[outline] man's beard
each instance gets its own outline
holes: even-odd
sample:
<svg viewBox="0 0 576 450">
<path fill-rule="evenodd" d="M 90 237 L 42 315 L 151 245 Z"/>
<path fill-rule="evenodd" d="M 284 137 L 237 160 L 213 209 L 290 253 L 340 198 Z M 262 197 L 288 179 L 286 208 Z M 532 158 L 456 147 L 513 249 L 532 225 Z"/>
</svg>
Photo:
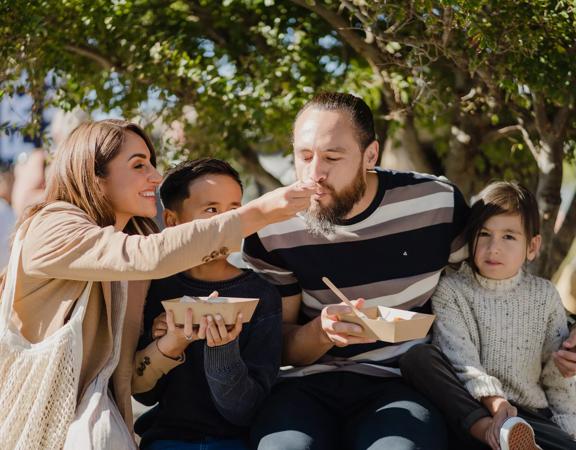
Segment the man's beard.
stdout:
<svg viewBox="0 0 576 450">
<path fill-rule="evenodd" d="M 310 207 L 304 215 L 307 230 L 311 233 L 317 236 L 323 236 L 329 238 L 334 235 L 336 225 L 342 221 L 349 213 L 357 202 L 361 200 L 366 191 L 366 182 L 364 178 L 364 171 L 361 164 L 354 180 L 340 192 L 336 193 L 333 187 L 327 184 L 321 184 L 322 188 L 330 193 L 332 200 L 330 204 L 322 207 L 320 203 L 313 200 Z"/>
</svg>

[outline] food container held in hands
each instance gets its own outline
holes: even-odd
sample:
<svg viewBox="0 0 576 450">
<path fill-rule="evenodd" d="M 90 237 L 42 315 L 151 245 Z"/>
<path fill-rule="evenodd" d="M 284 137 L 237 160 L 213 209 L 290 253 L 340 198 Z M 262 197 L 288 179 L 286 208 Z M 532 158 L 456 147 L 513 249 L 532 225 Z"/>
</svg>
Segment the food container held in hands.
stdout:
<svg viewBox="0 0 576 450">
<path fill-rule="evenodd" d="M 172 311 L 174 315 L 174 320 L 176 324 L 184 324 L 186 312 L 187 308 L 191 308 L 193 312 L 193 325 L 199 325 L 202 317 L 208 315 L 214 316 L 218 314 L 222 316 L 226 325 L 235 325 L 238 313 L 242 312 L 242 322 L 245 323 L 249 322 L 260 299 L 254 298 L 220 297 L 215 298 L 183 296 L 184 297 L 167 300 L 161 302 L 166 311 Z"/>
<path fill-rule="evenodd" d="M 348 314 L 341 316 L 341 320 L 358 324 L 362 327 L 362 332 L 358 333 L 350 333 L 359 336 L 366 337 L 392 343 L 400 342 L 424 338 L 427 334 L 432 324 L 435 317 L 434 315 L 420 313 L 381 306 L 366 307 L 360 310 L 367 318 L 362 318 L 355 314 Z"/>
</svg>

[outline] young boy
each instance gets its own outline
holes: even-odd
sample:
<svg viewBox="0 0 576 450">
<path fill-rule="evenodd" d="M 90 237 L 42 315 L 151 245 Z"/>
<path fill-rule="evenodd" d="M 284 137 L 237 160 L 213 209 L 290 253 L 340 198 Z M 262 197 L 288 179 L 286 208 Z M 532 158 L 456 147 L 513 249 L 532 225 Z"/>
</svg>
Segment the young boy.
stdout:
<svg viewBox="0 0 576 450">
<path fill-rule="evenodd" d="M 141 448 L 151 450 L 172 448 L 193 449 L 244 449 L 243 436 L 255 413 L 268 393 L 278 373 L 281 351 L 281 299 L 275 288 L 251 271 L 238 269 L 226 261 L 228 250 L 224 248 L 206 257 L 205 264 L 168 278 L 152 281 L 148 294 L 144 314 L 144 330 L 140 340 L 133 383 L 134 397 L 143 404 L 157 406 L 137 421 L 136 430 L 142 437 Z M 240 207 L 242 193 L 242 185 L 237 172 L 227 163 L 216 159 L 203 159 L 180 164 L 168 173 L 160 189 L 160 195 L 165 209 L 163 217 L 167 227 L 211 216 Z M 225 326 L 220 315 L 203 317 L 198 331 L 191 327 L 191 309 L 183 328 L 175 327 L 172 315 L 166 316 L 161 301 L 184 296 L 207 296 L 216 291 L 224 297 L 252 297 L 260 299 L 251 321 L 243 325 L 240 316 L 234 326 Z"/>
</svg>

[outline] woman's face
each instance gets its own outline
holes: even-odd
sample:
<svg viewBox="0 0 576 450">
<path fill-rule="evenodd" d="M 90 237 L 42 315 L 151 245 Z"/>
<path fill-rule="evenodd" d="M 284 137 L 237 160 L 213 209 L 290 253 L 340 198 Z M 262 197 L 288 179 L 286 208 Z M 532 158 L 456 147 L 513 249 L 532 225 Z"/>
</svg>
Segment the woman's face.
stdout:
<svg viewBox="0 0 576 450">
<path fill-rule="evenodd" d="M 144 140 L 134 132 L 127 130 L 124 141 L 116 156 L 109 162 L 106 168 L 107 175 L 102 180 L 101 186 L 114 211 L 116 218 L 115 228 L 120 230 L 124 228 L 132 216 L 149 217 L 154 217 L 157 211 L 156 202 L 156 191 L 162 178 L 150 160 L 150 152 Z"/>
</svg>

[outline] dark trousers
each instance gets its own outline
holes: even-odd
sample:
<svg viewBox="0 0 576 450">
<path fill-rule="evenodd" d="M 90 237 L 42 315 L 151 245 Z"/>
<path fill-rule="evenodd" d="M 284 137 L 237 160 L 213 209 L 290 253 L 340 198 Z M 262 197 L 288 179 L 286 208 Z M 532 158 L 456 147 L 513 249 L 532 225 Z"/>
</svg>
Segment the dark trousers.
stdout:
<svg viewBox="0 0 576 450">
<path fill-rule="evenodd" d="M 450 448 L 457 449 L 477 450 L 489 448 L 470 436 L 468 432 L 471 425 L 481 418 L 490 416 L 488 410 L 472 397 L 460 381 L 448 359 L 436 346 L 426 344 L 413 347 L 403 355 L 400 361 L 400 367 L 405 381 L 436 405 L 445 418 L 450 429 Z M 561 450 L 576 449 L 576 443 L 559 427 L 550 420 L 550 414 L 545 411 L 534 412 L 514 404 L 518 411 L 518 415 L 529 423 L 534 430 L 537 443 L 545 450 Z"/>
<path fill-rule="evenodd" d="M 270 396 L 260 411 L 251 429 L 251 448 L 262 450 L 385 450 L 409 450 L 419 449 L 442 450 L 447 449 L 445 424 L 440 414 L 430 402 L 399 378 L 381 378 L 345 372 L 331 372 L 282 381 L 275 386 Z"/>
</svg>

